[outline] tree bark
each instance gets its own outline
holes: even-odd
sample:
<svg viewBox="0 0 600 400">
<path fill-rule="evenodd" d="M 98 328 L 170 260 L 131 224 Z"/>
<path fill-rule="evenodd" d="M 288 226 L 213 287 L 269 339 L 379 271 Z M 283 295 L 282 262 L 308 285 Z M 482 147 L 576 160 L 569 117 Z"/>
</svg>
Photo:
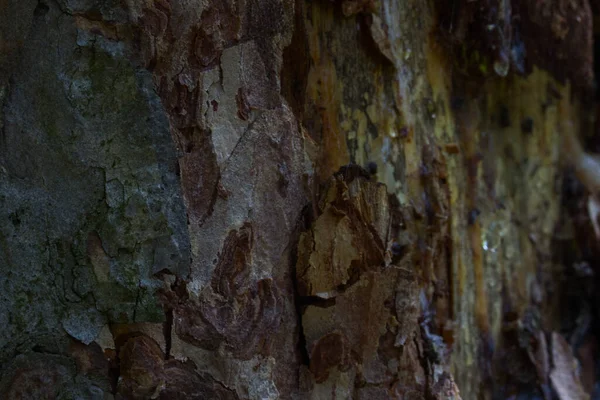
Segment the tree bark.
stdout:
<svg viewBox="0 0 600 400">
<path fill-rule="evenodd" d="M 125 0 L 0 0 L 0 267 L 4 278 L 0 284 L 0 392 L 10 399 L 279 399 L 368 399 L 589 398 L 595 384 L 596 347 L 593 266 L 600 259 L 587 205 L 588 194 L 561 159 L 580 165 L 572 150 L 580 132 L 593 133 L 593 9 L 590 1 L 443 0 L 311 0 Z M 582 137 L 586 150 L 598 143 L 595 135 Z M 577 355 L 582 373 L 572 370 Z"/>
</svg>

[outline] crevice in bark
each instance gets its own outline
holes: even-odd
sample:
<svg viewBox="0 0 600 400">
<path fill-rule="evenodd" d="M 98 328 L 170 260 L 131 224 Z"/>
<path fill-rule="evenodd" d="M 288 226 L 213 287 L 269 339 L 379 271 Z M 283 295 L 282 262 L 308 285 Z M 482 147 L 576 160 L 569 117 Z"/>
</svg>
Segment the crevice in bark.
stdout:
<svg viewBox="0 0 600 400">
<path fill-rule="evenodd" d="M 310 360 L 308 351 L 306 338 L 304 332 L 302 316 L 305 306 L 303 298 L 299 293 L 297 276 L 298 248 L 300 233 L 310 227 L 312 205 L 307 205 L 301 213 L 296 229 L 291 236 L 291 241 L 292 245 L 290 253 L 291 276 L 293 295 L 293 299 L 296 315 L 296 320 L 298 332 L 296 347 L 296 351 L 300 361 L 304 365 L 309 366 Z"/>
<path fill-rule="evenodd" d="M 308 306 L 313 306 L 321 308 L 328 308 L 336 305 L 336 299 L 334 298 L 325 299 L 317 296 L 298 296 L 298 301 L 302 309 Z"/>
<path fill-rule="evenodd" d="M 549 307 L 555 306 L 555 323 L 561 334 L 568 342 L 580 365 L 581 379 L 584 388 L 591 393 L 592 399 L 599 396 L 600 366 L 598 359 L 600 344 L 597 340 L 600 336 L 600 294 L 598 290 L 600 286 L 600 277 L 597 267 L 600 263 L 600 252 L 598 246 L 598 239 L 593 229 L 593 224 L 587 203 L 599 193 L 589 193 L 577 178 L 574 170 L 568 168 L 563 175 L 561 192 L 562 202 L 562 215 L 555 228 L 555 235 L 553 241 L 553 261 L 562 266 L 560 281 L 554 282 L 553 289 L 558 295 Z M 586 104 L 589 114 L 582 119 L 581 132 L 566 133 L 581 137 L 585 151 L 596 154 L 600 152 L 600 122 L 598 118 L 600 107 L 600 86 L 598 82 L 600 75 L 600 31 L 598 25 L 600 18 L 600 2 L 590 1 L 593 23 L 593 69 L 595 88 L 594 99 Z M 563 233 L 568 225 L 572 225 L 572 235 L 565 237 Z M 595 121 L 594 125 L 586 121 Z M 583 98 L 584 102 L 591 99 Z"/>
<path fill-rule="evenodd" d="M 41 1 L 39 1 L 38 4 L 34 10 L 34 16 L 36 17 L 40 17 L 48 13 L 49 9 L 49 7 L 45 2 Z"/>
<path fill-rule="evenodd" d="M 119 346 L 117 346 L 112 357 L 109 356 L 107 357 L 109 364 L 108 376 L 111 387 L 111 393 L 115 396 L 118 392 L 118 384 L 120 377 L 120 360 L 118 354 Z"/>
<path fill-rule="evenodd" d="M 136 321 L 137 311 L 139 304 L 141 293 L 142 287 L 141 280 L 138 284 L 138 288 L 137 289 L 135 303 L 133 311 L 132 320 L 135 324 Z"/>
<path fill-rule="evenodd" d="M 309 61 L 307 37 L 304 16 L 304 1 L 296 0 L 295 5 L 294 32 L 290 44 L 283 50 L 283 64 L 281 70 L 281 92 L 283 96 L 292 109 L 299 123 L 303 120 L 308 73 L 310 68 Z"/>
<path fill-rule="evenodd" d="M 302 315 L 301 311 L 297 306 L 297 312 L 298 334 L 298 338 L 297 349 L 300 359 L 301 364 L 308 366 L 310 365 L 310 359 L 309 354 L 307 348 L 307 343 L 305 335 L 303 330 L 302 319 Z"/>
<path fill-rule="evenodd" d="M 357 16 L 357 22 L 360 26 L 360 34 L 358 38 L 365 51 L 376 63 L 391 69 L 394 68 L 393 62 L 385 55 L 381 51 L 378 45 L 375 41 L 372 34 L 370 33 L 373 22 L 373 16 L 370 14 L 364 14 L 362 13 Z"/>
<path fill-rule="evenodd" d="M 173 320 L 174 314 L 172 309 L 168 309 L 165 313 L 166 320 L 165 320 L 163 328 L 165 341 L 165 360 L 168 360 L 170 357 L 170 353 L 172 346 L 172 342 Z"/>
</svg>

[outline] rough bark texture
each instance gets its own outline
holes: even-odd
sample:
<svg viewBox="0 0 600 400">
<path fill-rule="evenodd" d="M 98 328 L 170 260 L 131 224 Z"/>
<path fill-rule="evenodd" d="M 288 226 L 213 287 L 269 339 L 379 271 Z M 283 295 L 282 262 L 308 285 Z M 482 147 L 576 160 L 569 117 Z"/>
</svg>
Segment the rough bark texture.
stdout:
<svg viewBox="0 0 600 400">
<path fill-rule="evenodd" d="M 0 271 L 0 391 L 10 399 L 378 399 L 587 398 L 596 381 L 595 301 L 590 267 L 600 258 L 583 202 L 585 191 L 560 165 L 562 137 L 592 130 L 593 3 L 586 0 L 405 0 L 121 0 L 0 0 Z M 571 370 L 578 355 L 584 374 Z"/>
</svg>

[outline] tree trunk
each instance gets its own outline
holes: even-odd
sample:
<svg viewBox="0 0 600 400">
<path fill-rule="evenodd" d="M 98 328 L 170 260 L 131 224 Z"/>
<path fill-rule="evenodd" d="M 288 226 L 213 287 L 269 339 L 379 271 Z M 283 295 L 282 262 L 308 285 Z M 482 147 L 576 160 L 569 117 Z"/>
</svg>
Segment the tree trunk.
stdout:
<svg viewBox="0 0 600 400">
<path fill-rule="evenodd" d="M 560 160 L 565 157 L 579 173 L 586 165 L 578 146 L 579 131 L 593 133 L 593 10 L 587 0 L 405 0 L 196 0 L 0 0 L 0 266 L 4 278 L 0 285 L 0 391 L 7 399 L 420 399 L 589 398 L 596 382 L 596 308 L 593 265 L 600 260 L 584 187 Z M 594 135 L 584 140 L 584 148 L 599 149 Z"/>
</svg>

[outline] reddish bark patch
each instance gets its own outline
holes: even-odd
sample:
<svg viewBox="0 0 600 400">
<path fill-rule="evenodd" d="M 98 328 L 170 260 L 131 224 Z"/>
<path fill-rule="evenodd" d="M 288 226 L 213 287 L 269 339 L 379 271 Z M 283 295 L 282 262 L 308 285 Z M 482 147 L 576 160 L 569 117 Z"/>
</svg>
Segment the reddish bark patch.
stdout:
<svg viewBox="0 0 600 400">
<path fill-rule="evenodd" d="M 164 356 L 157 343 L 151 337 L 140 334 L 117 338 L 119 343 L 124 341 L 119 350 L 120 372 L 120 379 L 117 393 L 129 399 L 141 399 L 156 398 L 165 400 L 190 399 L 213 399 L 234 400 L 238 398 L 234 391 L 227 389 L 207 374 L 197 372 L 194 364 L 190 362 L 185 363 L 175 360 L 164 360 Z"/>
<path fill-rule="evenodd" d="M 234 391 L 229 390 L 207 375 L 197 373 L 193 365 L 175 360 L 170 360 L 165 363 L 164 369 L 165 377 L 165 388 L 160 394 L 159 399 L 164 400 L 201 400 L 205 399 L 226 400 L 235 400 L 239 398 Z"/>
<path fill-rule="evenodd" d="M 335 367 L 339 367 L 342 371 L 347 369 L 351 365 L 350 348 L 347 338 L 342 334 L 338 332 L 333 332 L 322 337 L 315 345 L 311 353 L 310 360 L 310 369 L 314 376 L 317 383 L 324 382 L 328 378 L 331 368 Z"/>
<path fill-rule="evenodd" d="M 240 119 L 244 121 L 248 120 L 249 115 L 250 111 L 250 108 L 248 104 L 247 97 L 243 88 L 239 88 L 236 97 L 236 102 L 238 110 L 237 115 Z"/>
<path fill-rule="evenodd" d="M 165 374 L 163 364 L 164 360 L 164 356 L 158 344 L 151 337 L 140 335 L 128 339 L 120 349 L 119 353 L 120 367 L 120 380 L 118 388 L 118 392 L 130 398 L 138 399 L 147 398 L 154 398 L 164 388 L 165 382 Z"/>
<path fill-rule="evenodd" d="M 69 351 L 76 363 L 78 372 L 85 374 L 96 374 L 102 376 L 108 375 L 109 369 L 109 363 L 103 352 L 101 347 L 96 342 L 92 342 L 90 345 L 86 345 L 80 342 L 74 341 L 69 345 Z"/>
<path fill-rule="evenodd" d="M 239 37 L 241 22 L 239 17 L 240 13 L 235 2 L 221 1 L 212 1 L 209 5 L 202 13 L 201 20 L 192 42 L 193 49 L 191 53 L 193 54 L 192 65 L 196 64 L 201 67 L 207 67 L 216 63 L 219 59 L 223 50 L 227 46 L 231 46 Z"/>
<path fill-rule="evenodd" d="M 24 368 L 15 371 L 14 376 L 5 393 L 7 399 L 21 400 L 30 399 L 50 400 L 56 398 L 60 385 L 64 379 L 65 368 L 58 365 L 39 365 L 38 367 Z"/>
<path fill-rule="evenodd" d="M 246 224 L 238 230 L 230 232 L 226 239 L 209 287 L 204 292 L 199 300 L 188 299 L 185 293 L 172 291 L 164 294 L 167 302 L 173 308 L 176 334 L 183 340 L 208 350 L 214 350 L 222 346 L 239 358 L 249 358 L 265 349 L 270 335 L 279 327 L 282 303 L 281 295 L 272 278 L 253 281 L 250 272 L 251 253 L 253 245 L 253 231 L 250 224 Z"/>
<path fill-rule="evenodd" d="M 220 173 L 210 137 L 209 135 L 202 133 L 198 134 L 202 137 L 195 139 L 190 139 L 188 150 L 180 159 L 181 181 L 182 189 L 188 213 L 189 222 L 201 224 L 212 214 L 214 205 L 219 192 L 218 185 L 220 177 Z"/>
</svg>

